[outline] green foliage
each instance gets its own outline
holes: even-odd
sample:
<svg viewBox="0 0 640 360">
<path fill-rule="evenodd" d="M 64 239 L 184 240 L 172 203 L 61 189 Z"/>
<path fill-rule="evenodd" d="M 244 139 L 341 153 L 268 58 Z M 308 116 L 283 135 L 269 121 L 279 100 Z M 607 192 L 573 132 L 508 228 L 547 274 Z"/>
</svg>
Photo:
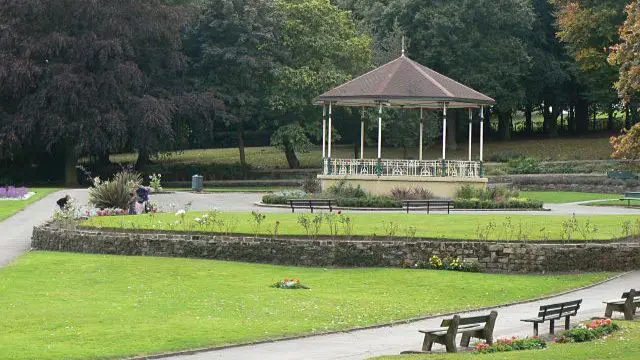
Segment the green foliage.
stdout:
<svg viewBox="0 0 640 360">
<path fill-rule="evenodd" d="M 498 339 L 491 345 L 485 342 L 482 342 L 474 345 L 474 352 L 484 354 L 509 351 L 528 350 L 544 349 L 547 348 L 547 344 L 545 340 L 536 336 L 529 338 L 520 338 L 513 336 L 514 337 Z"/>
<path fill-rule="evenodd" d="M 538 209 L 542 209 L 544 202 L 537 200 L 522 199 L 516 198 L 512 198 L 500 201 L 492 200 L 468 199 L 455 199 L 453 202 L 453 207 L 457 209 Z"/>
<path fill-rule="evenodd" d="M 509 173 L 514 174 L 535 174 L 540 172 L 540 162 L 536 158 L 530 157 L 521 157 L 519 158 L 515 158 L 508 161 Z"/>
<path fill-rule="evenodd" d="M 433 199 L 434 197 L 433 193 L 429 190 L 424 188 L 402 188 L 394 187 L 391 192 L 391 198 L 398 200 L 424 200 Z"/>
<path fill-rule="evenodd" d="M 596 340 L 612 333 L 620 329 L 619 325 L 609 319 L 605 319 L 603 320 L 594 320 L 588 324 L 580 324 L 567 331 L 562 332 L 555 340 L 555 342 L 560 343 L 586 342 Z"/>
<path fill-rule="evenodd" d="M 107 208 L 126 209 L 135 201 L 135 189 L 142 183 L 142 179 L 139 173 L 123 171 L 118 173 L 110 180 L 101 181 L 96 179 L 93 186 L 89 189 L 89 204 L 101 209 Z"/>
<path fill-rule="evenodd" d="M 328 190 L 328 196 L 335 196 L 337 199 L 342 198 L 362 198 L 367 197 L 367 193 L 359 186 L 355 186 L 343 179 L 336 184 L 330 186 Z"/>
<path fill-rule="evenodd" d="M 506 163 L 513 159 L 521 158 L 525 156 L 522 153 L 513 151 L 500 151 L 490 154 L 490 155 L 487 160 L 493 162 L 497 162 Z"/>
<path fill-rule="evenodd" d="M 317 177 L 314 175 L 310 175 L 304 178 L 304 179 L 301 187 L 303 192 L 307 193 L 308 194 L 315 194 L 320 192 L 321 190 L 321 184 Z"/>
<path fill-rule="evenodd" d="M 484 188 L 477 188 L 467 185 L 461 187 L 457 190 L 455 198 L 458 199 L 471 200 L 469 199 L 488 200 L 494 200 L 499 201 L 518 198 L 519 196 L 519 190 L 513 190 L 505 186 L 496 186 Z"/>
<path fill-rule="evenodd" d="M 418 261 L 411 261 L 407 259 L 404 260 L 401 265 L 405 268 L 420 269 L 447 270 L 467 272 L 480 272 L 479 264 L 475 261 L 469 260 L 461 260 L 460 257 L 456 257 L 448 259 L 442 259 L 436 255 L 430 257 L 428 262 Z"/>
</svg>

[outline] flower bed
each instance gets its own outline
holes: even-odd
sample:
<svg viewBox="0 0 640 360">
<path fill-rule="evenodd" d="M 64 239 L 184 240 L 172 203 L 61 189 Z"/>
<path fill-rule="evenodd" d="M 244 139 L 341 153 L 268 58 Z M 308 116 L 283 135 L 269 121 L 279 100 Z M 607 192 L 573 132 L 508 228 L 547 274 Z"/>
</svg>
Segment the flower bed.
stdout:
<svg viewBox="0 0 640 360">
<path fill-rule="evenodd" d="M 403 260 L 402 264 L 402 268 L 422 269 L 447 270 L 469 272 L 479 272 L 480 270 L 479 264 L 475 261 L 463 260 L 459 257 L 441 259 L 438 255 L 433 255 L 428 262 L 420 261 L 411 261 L 407 259 Z"/>
<path fill-rule="evenodd" d="M 282 289 L 308 289 L 310 288 L 306 286 L 300 282 L 300 279 L 290 279 L 286 278 L 270 286 L 272 287 Z"/>
<path fill-rule="evenodd" d="M 0 187 L 0 199 L 23 199 L 27 198 L 29 193 L 28 188 L 24 187 L 19 187 L 9 186 L 7 187 Z"/>
<path fill-rule="evenodd" d="M 575 327 L 569 330 L 562 332 L 553 342 L 560 343 L 585 342 L 595 340 L 606 336 L 620 329 L 620 327 L 610 319 L 601 319 L 597 320 L 594 320 L 588 324 L 579 324 Z"/>
<path fill-rule="evenodd" d="M 474 352 L 484 354 L 488 353 L 512 351 L 525 350 L 543 349 L 547 347 L 546 341 L 543 339 L 535 336 L 533 337 L 519 338 L 515 336 L 509 338 L 498 339 L 491 345 L 485 342 L 475 344 L 474 348 Z"/>
</svg>

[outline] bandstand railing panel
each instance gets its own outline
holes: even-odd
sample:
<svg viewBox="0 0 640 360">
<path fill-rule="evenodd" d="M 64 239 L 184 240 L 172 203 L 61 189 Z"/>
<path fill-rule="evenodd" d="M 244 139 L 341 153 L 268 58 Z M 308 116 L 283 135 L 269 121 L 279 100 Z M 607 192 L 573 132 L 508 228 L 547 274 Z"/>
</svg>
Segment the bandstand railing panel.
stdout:
<svg viewBox="0 0 640 360">
<path fill-rule="evenodd" d="M 350 175 L 369 176 L 405 176 L 428 177 L 454 177 L 477 178 L 481 177 L 481 163 L 476 161 L 438 160 L 412 160 L 382 159 L 379 161 L 376 159 L 325 159 L 323 169 L 325 175 L 339 175 L 346 176 Z"/>
</svg>

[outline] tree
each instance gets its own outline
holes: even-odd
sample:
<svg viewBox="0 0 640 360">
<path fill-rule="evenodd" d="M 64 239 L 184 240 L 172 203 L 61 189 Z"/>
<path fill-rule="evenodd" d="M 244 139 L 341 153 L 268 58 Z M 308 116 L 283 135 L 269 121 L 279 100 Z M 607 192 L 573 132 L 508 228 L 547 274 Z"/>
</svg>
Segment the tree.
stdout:
<svg viewBox="0 0 640 360">
<path fill-rule="evenodd" d="M 70 185 L 76 183 L 75 162 L 81 154 L 102 154 L 121 149 L 128 142 L 148 153 L 171 144 L 171 120 L 172 104 L 166 95 L 168 82 L 182 70 L 185 62 L 180 50 L 179 30 L 183 19 L 181 7 L 164 4 L 161 0 L 118 1 L 44 0 L 36 2 L 5 0 L 0 8 L 0 106 L 3 124 L 1 144 L 12 149 L 45 149 L 56 157 L 64 159 L 65 181 Z"/>
<path fill-rule="evenodd" d="M 637 50 L 640 46 L 640 4 L 637 0 L 633 0 L 626 8 L 627 17 L 623 24 L 619 29 L 620 43 L 614 46 L 609 57 L 609 62 L 619 68 L 619 76 L 615 85 L 618 90 L 620 96 L 625 102 L 629 103 L 633 98 L 637 98 L 637 95 L 640 90 L 640 60 L 637 55 Z"/>
<path fill-rule="evenodd" d="M 269 0 L 205 0 L 200 6 L 200 15 L 185 36 L 185 48 L 194 62 L 189 75 L 197 80 L 200 89 L 211 89 L 224 104 L 223 117 L 227 124 L 235 126 L 237 133 L 241 164 L 246 178 L 247 170 L 244 148 L 244 129 L 247 124 L 257 123 L 266 105 L 266 89 L 272 81 L 279 57 L 279 25 L 283 21 L 273 1 Z"/>
<path fill-rule="evenodd" d="M 610 137 L 610 143 L 613 149 L 611 157 L 619 159 L 634 160 L 640 159 L 640 123 L 637 123 L 628 130 L 623 130 L 623 134 L 617 137 Z"/>
<path fill-rule="evenodd" d="M 269 90 L 269 104 L 274 113 L 273 117 L 269 119 L 272 125 L 279 126 L 299 125 L 296 129 L 305 129 L 300 135 L 309 134 L 319 140 L 320 118 L 318 108 L 312 103 L 315 97 L 333 87 L 337 86 L 370 68 L 371 64 L 370 38 L 358 31 L 349 13 L 331 4 L 330 0 L 278 0 L 277 5 L 284 18 L 281 29 L 283 52 L 284 57 L 277 71 L 274 83 Z M 294 149 L 294 144 L 284 144 L 283 148 L 290 167 L 293 168 L 299 165 Z M 281 140 L 288 141 L 295 137 L 277 137 Z"/>
</svg>

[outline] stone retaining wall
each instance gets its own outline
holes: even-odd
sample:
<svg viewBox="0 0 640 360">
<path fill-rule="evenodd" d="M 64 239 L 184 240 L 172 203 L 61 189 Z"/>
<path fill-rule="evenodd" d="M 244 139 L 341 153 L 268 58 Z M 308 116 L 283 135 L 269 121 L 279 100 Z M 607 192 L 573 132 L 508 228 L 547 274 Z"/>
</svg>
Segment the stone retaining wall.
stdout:
<svg viewBox="0 0 640 360">
<path fill-rule="evenodd" d="M 483 271 L 506 272 L 560 272 L 583 271 L 622 271 L 640 268 L 640 243 L 540 243 L 425 240 L 326 240 L 257 238 L 244 236 L 227 236 L 204 234 L 145 232 L 84 229 L 63 229 L 46 225 L 34 228 L 31 247 L 40 250 L 46 250 L 125 255 L 187 257 L 291 265 L 355 267 L 370 267 L 375 266 L 388 267 L 399 266 L 405 260 L 426 262 L 434 254 L 442 258 L 459 256 L 463 258 L 477 261 Z"/>
</svg>

